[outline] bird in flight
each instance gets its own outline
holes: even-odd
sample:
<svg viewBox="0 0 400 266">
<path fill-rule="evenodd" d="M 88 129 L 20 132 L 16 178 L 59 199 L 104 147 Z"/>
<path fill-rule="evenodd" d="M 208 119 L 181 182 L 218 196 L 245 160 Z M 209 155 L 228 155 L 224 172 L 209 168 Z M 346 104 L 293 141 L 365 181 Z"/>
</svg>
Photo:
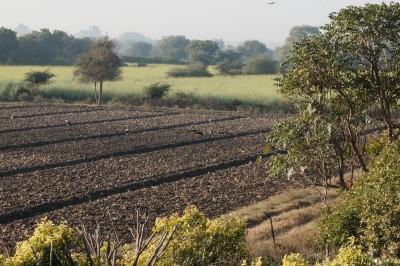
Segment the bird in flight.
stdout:
<svg viewBox="0 0 400 266">
<path fill-rule="evenodd" d="M 269 2 L 266 4 L 271 5 L 276 4 L 276 2 Z"/>
</svg>

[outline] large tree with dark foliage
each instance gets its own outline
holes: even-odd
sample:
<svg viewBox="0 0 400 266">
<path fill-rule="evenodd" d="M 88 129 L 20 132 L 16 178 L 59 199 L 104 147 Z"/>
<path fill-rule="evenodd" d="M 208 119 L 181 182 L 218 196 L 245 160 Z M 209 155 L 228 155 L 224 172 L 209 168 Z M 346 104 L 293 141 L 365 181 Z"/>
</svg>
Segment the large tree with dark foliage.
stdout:
<svg viewBox="0 0 400 266">
<path fill-rule="evenodd" d="M 11 63 L 25 65 L 71 65 L 79 54 L 88 51 L 92 41 L 89 39 L 77 39 L 65 32 L 56 30 L 52 32 L 46 28 L 39 31 L 33 31 L 32 33 L 24 35 L 18 38 L 19 46 L 17 52 L 17 59 Z"/>
<path fill-rule="evenodd" d="M 186 48 L 189 44 L 191 42 L 186 37 L 181 35 L 177 36 L 171 35 L 173 36 L 165 36 L 161 38 L 158 42 L 156 46 L 161 57 L 168 60 L 174 60 L 182 62 L 186 62 L 187 61 L 187 57 Z"/>
<path fill-rule="evenodd" d="M 240 52 L 243 56 L 246 62 L 249 58 L 253 58 L 262 55 L 267 55 L 272 58 L 273 54 L 273 51 L 267 48 L 265 44 L 257 40 L 247 40 L 242 44 L 237 47 L 238 52 Z"/>
<path fill-rule="evenodd" d="M 116 46 L 115 41 L 111 40 L 106 36 L 98 39 L 92 46 L 89 51 L 89 52 L 81 54 L 76 61 L 76 68 L 74 72 L 74 75 L 84 82 L 90 82 L 94 83 L 95 89 L 95 96 L 96 104 L 101 104 L 102 93 L 104 81 L 114 81 L 121 78 L 121 62 L 114 50 Z M 99 92 L 97 92 L 97 84 L 99 84 Z"/>
<path fill-rule="evenodd" d="M 16 34 L 17 33 L 9 29 L 2 27 L 0 29 L 0 64 L 8 64 L 10 63 L 18 45 Z"/>
<path fill-rule="evenodd" d="M 217 43 L 213 41 L 207 40 L 192 40 L 189 44 L 186 49 L 188 57 L 188 60 L 190 64 L 201 63 L 205 65 L 209 65 L 215 62 L 216 57 L 218 50 L 219 52 L 219 47 Z"/>
<path fill-rule="evenodd" d="M 368 172 L 366 145 L 369 140 L 366 136 L 370 130 L 384 128 L 384 137 L 389 141 L 399 140 L 400 134 L 400 125 L 394 117 L 393 112 L 399 107 L 400 93 L 400 2 L 387 4 L 383 3 L 379 5 L 368 4 L 361 7 L 351 6 L 330 15 L 331 22 L 323 27 L 323 34 L 307 36 L 294 45 L 284 63 L 285 71 L 278 81 L 281 93 L 294 102 L 303 116 L 296 121 L 281 126 L 289 129 L 293 128 L 302 129 L 299 133 L 306 142 L 298 143 L 302 139 L 297 137 L 288 140 L 290 130 L 282 130 L 280 134 L 271 134 L 275 139 L 270 139 L 269 144 L 281 142 L 282 146 L 277 148 L 287 149 L 287 153 L 274 157 L 276 168 L 279 159 L 281 168 L 291 173 L 290 176 L 299 175 L 307 175 L 312 165 L 299 164 L 299 160 L 291 162 L 289 156 L 300 148 L 311 149 L 313 139 L 320 140 L 321 132 L 326 132 L 326 148 L 325 155 L 331 153 L 335 158 L 336 163 L 326 170 L 327 177 L 336 172 L 340 175 L 342 185 L 344 185 L 343 175 L 346 169 L 359 168 Z M 301 157 L 307 154 L 314 157 L 313 162 L 323 158 L 321 154 L 303 151 Z M 305 121 L 314 125 L 309 127 L 299 127 Z M 327 161 L 321 162 L 327 167 Z"/>
</svg>

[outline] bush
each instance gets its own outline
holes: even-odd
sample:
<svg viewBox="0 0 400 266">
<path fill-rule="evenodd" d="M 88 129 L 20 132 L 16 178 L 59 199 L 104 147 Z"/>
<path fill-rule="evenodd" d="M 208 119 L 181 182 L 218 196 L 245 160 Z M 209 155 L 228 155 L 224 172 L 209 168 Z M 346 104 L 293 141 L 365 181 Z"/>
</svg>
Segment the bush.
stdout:
<svg viewBox="0 0 400 266">
<path fill-rule="evenodd" d="M 237 75 L 242 73 L 243 64 L 239 61 L 232 61 L 228 59 L 225 59 L 224 61 L 217 63 L 216 68 L 219 72 L 220 74 L 225 75 Z"/>
<path fill-rule="evenodd" d="M 311 266 L 300 254 L 296 253 L 297 254 L 291 254 L 284 257 L 282 261 L 282 266 Z"/>
<path fill-rule="evenodd" d="M 159 260 L 159 265 L 184 265 L 188 266 L 193 265 L 233 265 L 242 259 L 247 257 L 248 253 L 245 244 L 246 229 L 243 221 L 236 219 L 232 219 L 225 221 L 219 220 L 211 221 L 204 216 L 197 208 L 191 206 L 186 208 L 182 216 L 175 214 L 169 217 L 157 219 L 153 231 L 156 233 L 170 233 L 176 225 L 176 231 L 165 253 Z M 149 249 L 140 257 L 140 261 L 146 262 L 153 252 L 155 248 L 155 245 Z M 125 266 L 129 264 L 133 256 L 125 256 L 124 260 Z"/>
<path fill-rule="evenodd" d="M 32 89 L 34 88 L 38 88 L 39 85 L 44 85 L 49 83 L 51 78 L 55 77 L 56 76 L 48 71 L 50 70 L 45 70 L 47 71 L 32 71 L 25 74 L 25 78 L 24 81 L 28 82 L 30 88 Z"/>
<path fill-rule="evenodd" d="M 358 207 L 354 203 L 351 198 L 351 191 L 343 196 L 342 201 L 334 208 L 332 212 L 328 212 L 328 210 L 319 222 L 319 226 L 320 232 L 319 236 L 323 242 L 332 245 L 336 246 L 340 246 L 345 245 L 350 237 L 354 237 L 359 240 L 359 234 L 358 230 L 361 226 L 360 222 L 360 211 Z"/>
<path fill-rule="evenodd" d="M 260 56 L 253 58 L 249 59 L 245 66 L 244 71 L 247 74 L 253 75 L 264 74 L 275 74 L 278 72 L 279 62 L 275 60 L 271 59 L 267 56 Z"/>
<path fill-rule="evenodd" d="M 17 100 L 23 102 L 27 102 L 31 101 L 31 97 L 29 93 L 23 92 L 24 93 L 19 94 L 17 98 Z"/>
<path fill-rule="evenodd" d="M 355 245 L 354 241 L 356 240 L 354 238 L 350 238 L 348 244 L 343 247 L 339 249 L 339 253 L 334 259 L 332 262 L 327 261 L 325 264 L 327 266 L 370 266 L 375 265 L 371 257 L 367 254 L 362 251 L 362 247 L 359 245 Z"/>
<path fill-rule="evenodd" d="M 18 243 L 16 248 L 16 252 L 14 256 L 6 260 L 6 265 L 50 265 L 50 251 L 52 248 L 53 256 L 52 254 L 53 261 L 53 265 L 69 265 L 69 261 L 65 253 L 65 249 L 69 250 L 73 248 L 79 247 L 79 232 L 69 227 L 65 224 L 55 225 L 50 221 L 43 219 L 38 223 L 33 235 L 28 240 Z"/>
<path fill-rule="evenodd" d="M 328 216 L 322 224 L 325 228 L 321 227 L 325 237 L 332 243 L 341 243 L 345 237 L 352 235 L 357 238 L 355 240 L 376 257 L 397 258 L 400 253 L 400 232 L 398 228 L 400 221 L 400 165 L 398 159 L 400 156 L 400 142 L 396 141 L 385 146 L 380 153 L 370 165 L 370 170 L 357 180 L 354 189 L 350 190 L 344 198 L 345 198 L 334 210 L 332 214 Z"/>
<path fill-rule="evenodd" d="M 212 77 L 213 75 L 208 71 L 207 66 L 200 63 L 195 63 L 197 64 L 192 64 L 182 68 L 175 68 L 167 72 L 167 75 L 171 77 Z"/>
<path fill-rule="evenodd" d="M 165 83 L 161 82 L 157 82 L 143 88 L 145 94 L 148 99 L 159 99 L 166 95 L 169 92 L 170 88 L 172 85 Z"/>
</svg>

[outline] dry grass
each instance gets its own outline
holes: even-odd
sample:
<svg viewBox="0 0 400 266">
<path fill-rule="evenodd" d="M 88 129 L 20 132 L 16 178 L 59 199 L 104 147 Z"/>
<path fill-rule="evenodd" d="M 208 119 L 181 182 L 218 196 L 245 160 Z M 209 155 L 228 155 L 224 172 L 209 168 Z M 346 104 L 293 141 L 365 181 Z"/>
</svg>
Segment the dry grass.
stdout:
<svg viewBox="0 0 400 266">
<path fill-rule="evenodd" d="M 284 193 L 274 196 L 269 199 L 247 207 L 240 209 L 229 214 L 226 216 L 240 217 L 246 221 L 248 229 L 247 242 L 253 258 L 267 254 L 280 259 L 286 254 L 297 252 L 309 257 L 315 257 L 322 253 L 318 244 L 316 235 L 318 231 L 317 224 L 317 220 L 321 213 L 323 205 L 316 191 L 310 187 L 305 189 L 294 189 Z M 338 194 L 338 190 L 330 189 L 328 194 L 329 196 L 329 205 L 335 204 Z M 273 226 L 276 240 L 276 247 L 274 247 L 271 231 L 271 226 L 269 217 L 272 217 Z"/>
</svg>

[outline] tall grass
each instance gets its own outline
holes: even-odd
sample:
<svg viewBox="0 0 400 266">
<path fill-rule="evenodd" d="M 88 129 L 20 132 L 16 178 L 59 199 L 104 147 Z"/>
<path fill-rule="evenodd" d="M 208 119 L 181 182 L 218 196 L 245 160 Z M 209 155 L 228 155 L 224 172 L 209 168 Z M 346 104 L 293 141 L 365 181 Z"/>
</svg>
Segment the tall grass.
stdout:
<svg viewBox="0 0 400 266">
<path fill-rule="evenodd" d="M 166 73 L 177 66 L 171 65 L 150 65 L 146 67 L 138 67 L 128 66 L 122 68 L 122 79 L 115 82 L 106 82 L 104 85 L 104 100 L 108 101 L 115 97 L 120 98 L 135 95 L 139 97 L 145 98 L 143 90 L 144 87 L 157 82 L 164 82 L 171 85 L 171 91 L 168 93 L 167 98 L 173 98 L 178 94 L 188 95 L 204 103 L 208 101 L 223 103 L 231 103 L 241 106 L 262 106 L 273 105 L 278 106 L 277 103 L 282 101 L 281 97 L 278 93 L 273 81 L 274 75 L 227 76 L 222 76 L 216 75 L 209 78 L 174 78 L 168 77 Z M 94 85 L 90 84 L 80 83 L 73 75 L 73 67 L 51 66 L 53 67 L 25 66 L 0 66 L 0 93 L 9 82 L 16 83 L 23 81 L 25 73 L 34 70 L 48 70 L 56 75 L 50 84 L 41 87 L 41 92 L 44 97 L 49 98 L 60 98 L 70 102 L 77 101 L 84 101 L 94 96 Z M 211 68 L 210 71 L 215 73 L 215 69 Z"/>
</svg>

